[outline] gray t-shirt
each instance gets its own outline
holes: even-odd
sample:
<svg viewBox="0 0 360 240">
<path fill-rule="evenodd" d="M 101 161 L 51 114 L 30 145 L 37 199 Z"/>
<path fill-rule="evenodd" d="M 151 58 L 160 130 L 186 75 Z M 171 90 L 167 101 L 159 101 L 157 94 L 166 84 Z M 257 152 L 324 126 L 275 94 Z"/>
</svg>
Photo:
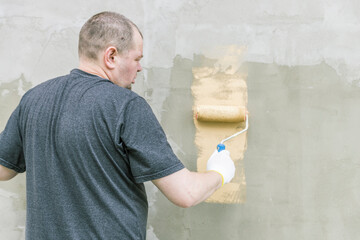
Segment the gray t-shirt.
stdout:
<svg viewBox="0 0 360 240">
<path fill-rule="evenodd" d="M 132 91 L 117 86 L 108 80 L 74 69 L 70 74 L 47 81 L 28 91 L 23 97 L 19 105 L 10 117 L 5 129 L 0 135 L 0 164 L 19 172 L 26 171 L 27 201 L 26 236 L 29 240 L 99 239 L 145 239 L 148 207 L 143 182 L 163 177 L 183 169 L 183 165 L 174 154 L 159 123 L 145 100 Z"/>
</svg>

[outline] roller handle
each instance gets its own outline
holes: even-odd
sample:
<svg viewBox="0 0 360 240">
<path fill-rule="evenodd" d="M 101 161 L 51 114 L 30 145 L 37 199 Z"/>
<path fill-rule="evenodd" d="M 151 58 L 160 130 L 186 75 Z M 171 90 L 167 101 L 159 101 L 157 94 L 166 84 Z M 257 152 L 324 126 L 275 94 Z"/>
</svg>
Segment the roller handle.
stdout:
<svg viewBox="0 0 360 240">
<path fill-rule="evenodd" d="M 217 145 L 217 151 L 220 152 L 224 150 L 225 150 L 225 145 L 223 143 L 228 140 L 239 135 L 240 134 L 248 130 L 248 114 L 246 114 L 246 125 L 245 129 L 241 130 L 243 131 L 238 132 L 231 136 L 221 141 L 221 143 Z"/>
<path fill-rule="evenodd" d="M 217 151 L 220 152 L 224 150 L 225 150 L 225 145 L 221 143 L 217 145 Z"/>
</svg>

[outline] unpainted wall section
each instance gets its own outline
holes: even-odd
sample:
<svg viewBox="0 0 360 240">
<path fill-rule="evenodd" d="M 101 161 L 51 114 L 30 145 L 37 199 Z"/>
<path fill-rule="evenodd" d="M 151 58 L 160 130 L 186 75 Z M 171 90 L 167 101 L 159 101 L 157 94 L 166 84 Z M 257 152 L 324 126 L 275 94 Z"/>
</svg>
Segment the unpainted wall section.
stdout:
<svg viewBox="0 0 360 240">
<path fill-rule="evenodd" d="M 360 130 L 357 126 L 360 115 L 360 46 L 357 41 L 360 37 L 360 3 L 355 0 L 340 0 L 320 1 L 302 0 L 246 1 L 226 0 L 221 2 L 208 0 L 174 1 L 155 0 L 149 1 L 63 1 L 58 3 L 42 0 L 27 2 L 16 0 L 2 0 L 0 8 L 0 72 L 0 129 L 4 127 L 7 119 L 26 90 L 50 78 L 68 73 L 71 69 L 77 67 L 77 37 L 80 26 L 93 14 L 107 9 L 123 13 L 139 25 L 144 35 L 144 70 L 138 77 L 134 90 L 148 101 L 162 125 L 175 152 L 189 169 L 196 170 L 197 149 L 194 145 L 195 132 L 191 110 L 193 102 L 191 92 L 192 68 L 201 65 L 215 66 L 221 70 L 231 69 L 246 76 L 248 88 L 248 106 L 250 113 L 250 125 L 244 162 L 247 187 L 246 203 L 235 205 L 210 204 L 204 203 L 189 209 L 181 209 L 173 205 L 150 183 L 146 184 L 149 198 L 148 240 L 165 239 L 300 239 L 357 239 L 359 232 L 358 227 L 360 223 L 359 156 L 360 151 L 358 147 Z M 23 174 L 8 182 L 0 182 L 0 239 L 24 239 L 25 209 L 25 178 Z M 222 58 L 232 53 L 224 51 L 231 45 L 247 48 L 241 60 L 230 65 Z"/>
</svg>

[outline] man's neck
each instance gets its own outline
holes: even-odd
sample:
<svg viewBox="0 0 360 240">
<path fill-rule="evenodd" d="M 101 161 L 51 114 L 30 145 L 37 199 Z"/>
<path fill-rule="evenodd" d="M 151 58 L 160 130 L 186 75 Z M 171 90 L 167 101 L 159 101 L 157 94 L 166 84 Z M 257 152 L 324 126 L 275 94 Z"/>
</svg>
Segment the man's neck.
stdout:
<svg viewBox="0 0 360 240">
<path fill-rule="evenodd" d="M 79 67 L 77 67 L 81 70 L 90 74 L 96 75 L 100 77 L 105 79 L 109 79 L 109 78 L 105 71 L 98 65 L 92 62 L 91 62 L 84 60 L 80 60 Z"/>
</svg>

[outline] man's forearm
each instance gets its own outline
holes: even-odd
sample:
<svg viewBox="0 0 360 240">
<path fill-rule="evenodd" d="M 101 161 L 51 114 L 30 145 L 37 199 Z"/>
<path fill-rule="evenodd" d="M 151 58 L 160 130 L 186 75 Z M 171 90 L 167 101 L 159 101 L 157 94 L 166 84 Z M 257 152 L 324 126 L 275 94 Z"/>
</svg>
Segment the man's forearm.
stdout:
<svg viewBox="0 0 360 240">
<path fill-rule="evenodd" d="M 221 175 L 217 173 L 212 171 L 204 173 L 191 172 L 187 169 L 183 169 L 166 177 L 152 181 L 171 202 L 181 207 L 190 207 L 195 205 L 207 199 L 213 193 L 222 186 L 222 179 Z"/>
<path fill-rule="evenodd" d="M 190 188 L 189 189 L 189 195 L 192 197 L 193 201 L 192 206 L 196 205 L 201 202 L 202 202 L 208 198 L 218 189 L 222 186 L 222 178 L 220 174 L 216 172 L 212 171 L 211 171 L 204 173 L 191 172 L 189 173 L 194 176 L 190 177 L 192 178 L 191 183 L 189 183 Z"/>
</svg>

